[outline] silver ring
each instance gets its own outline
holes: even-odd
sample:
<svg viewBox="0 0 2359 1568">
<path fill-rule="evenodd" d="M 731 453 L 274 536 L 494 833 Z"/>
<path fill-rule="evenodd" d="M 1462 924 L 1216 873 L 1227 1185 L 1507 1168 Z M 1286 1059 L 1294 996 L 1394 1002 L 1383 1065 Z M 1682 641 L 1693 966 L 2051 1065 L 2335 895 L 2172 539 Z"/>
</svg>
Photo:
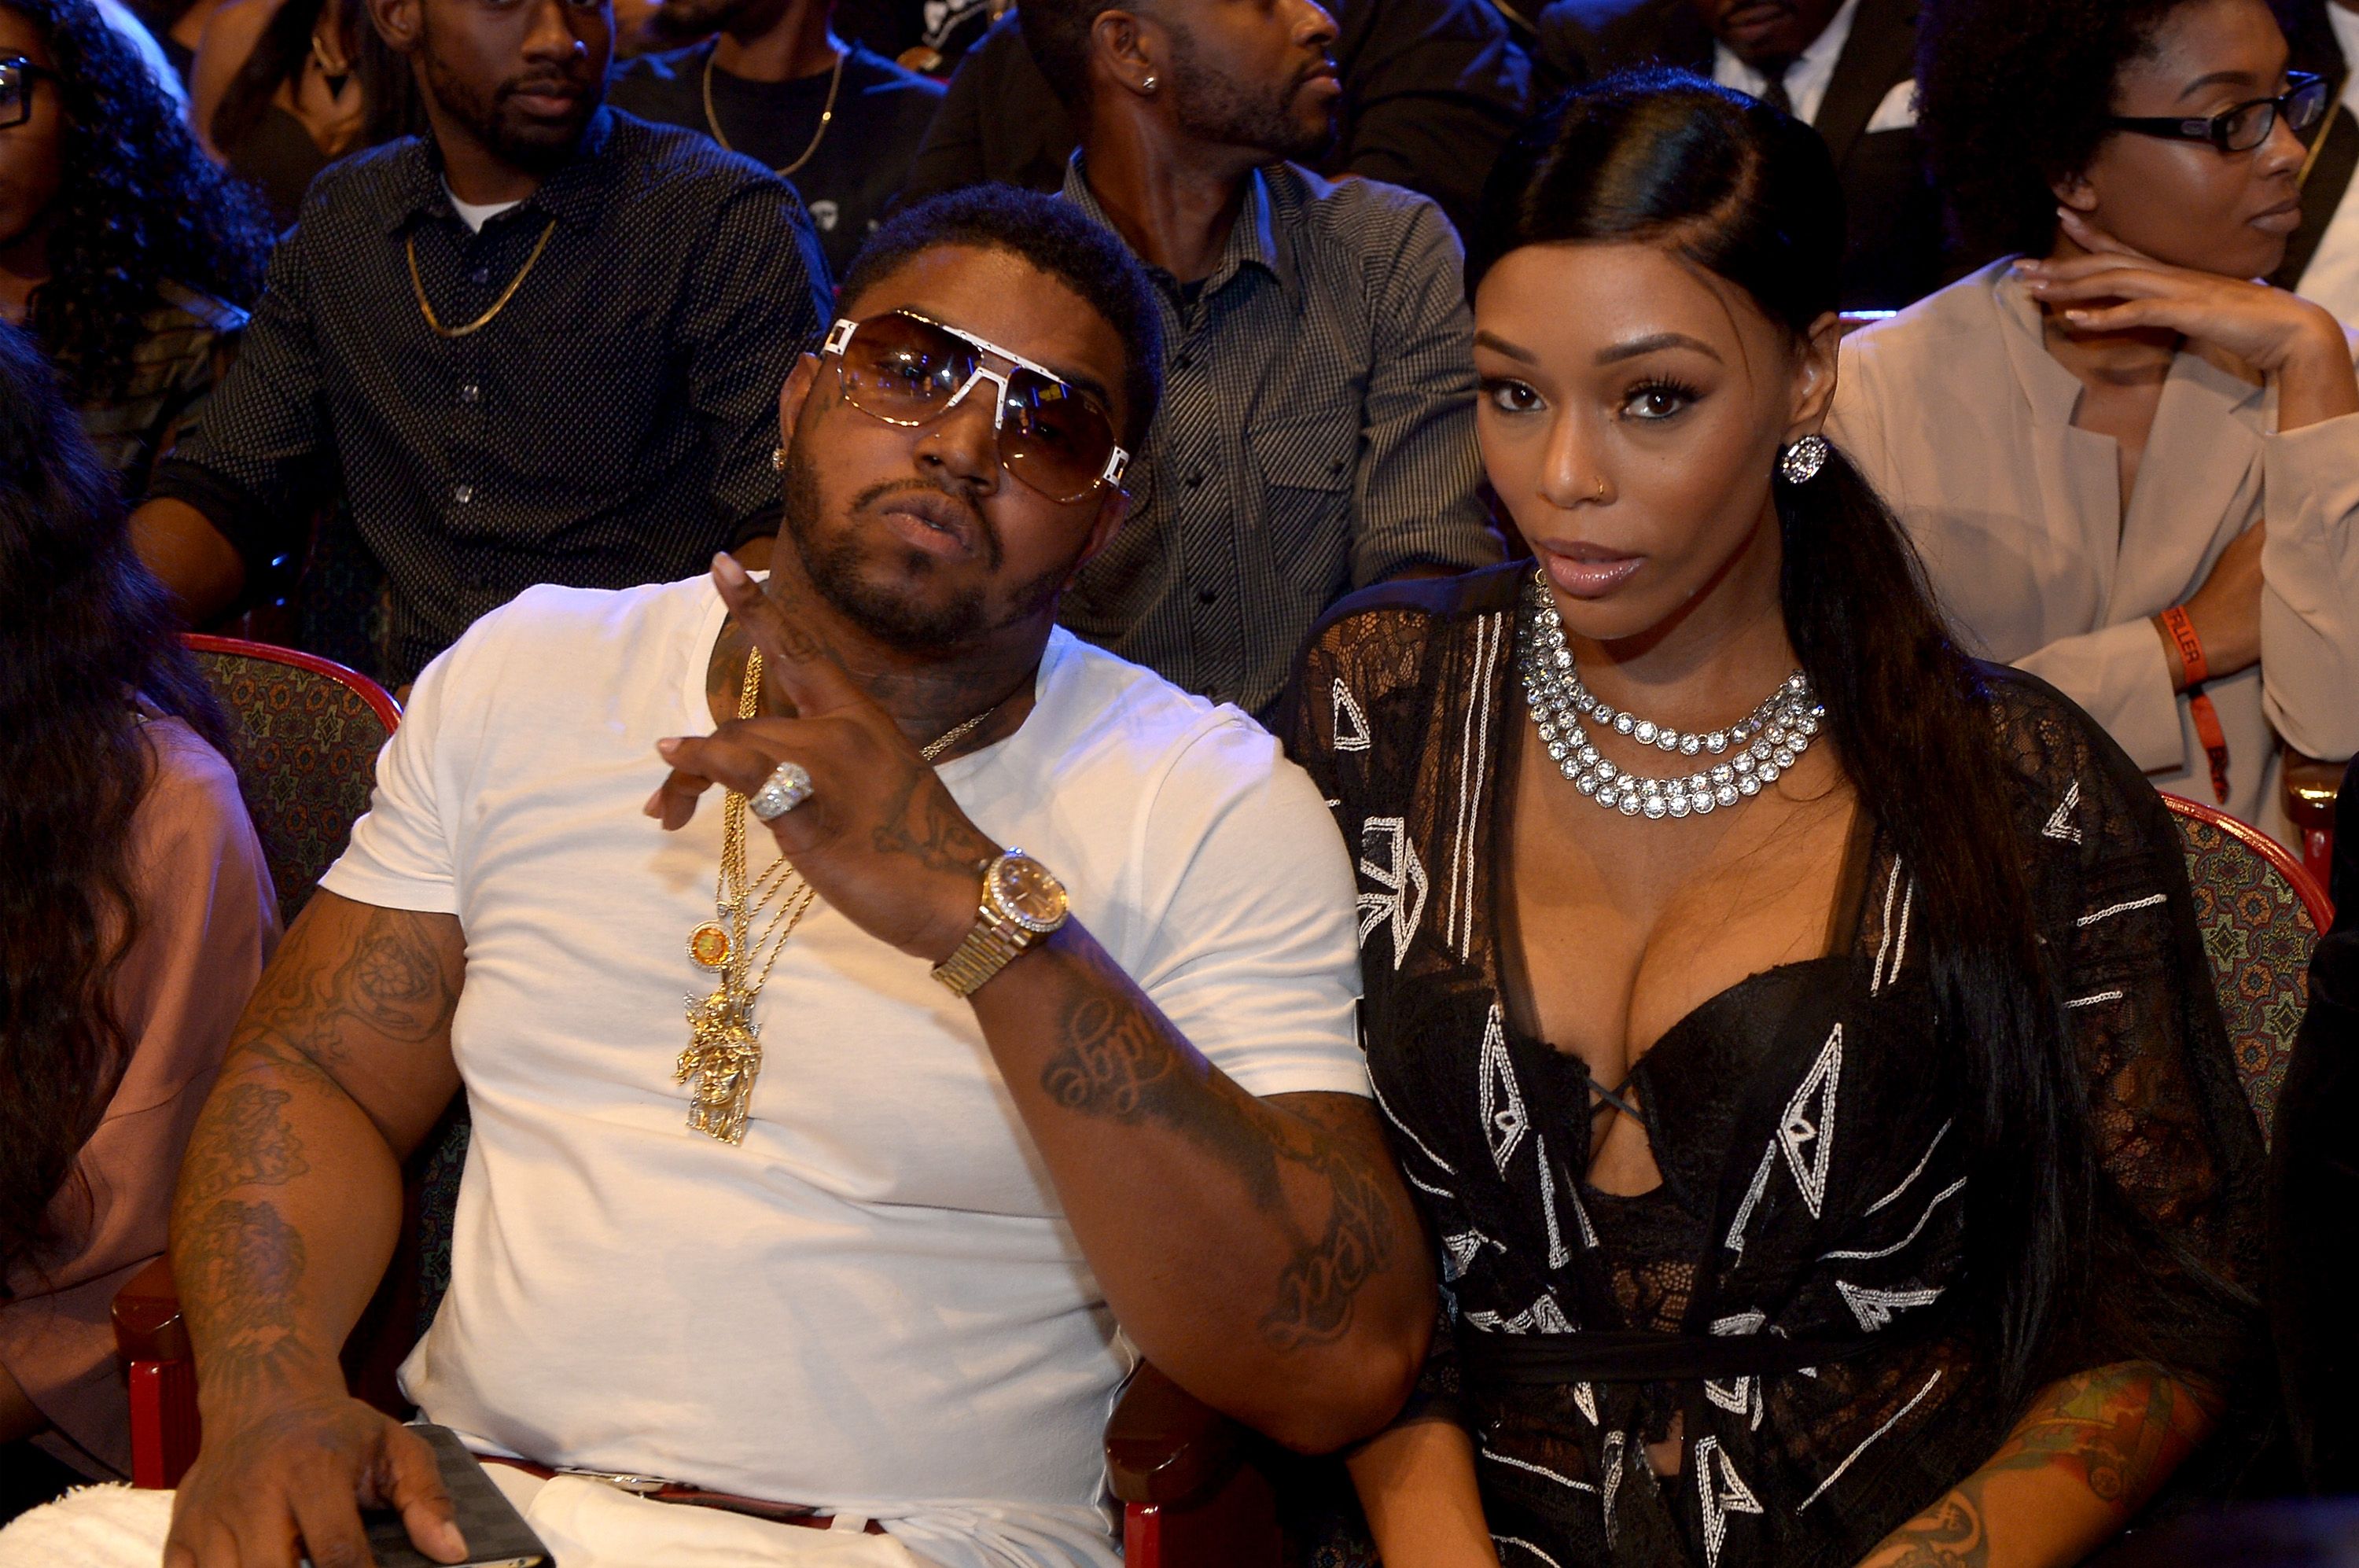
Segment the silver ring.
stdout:
<svg viewBox="0 0 2359 1568">
<path fill-rule="evenodd" d="M 771 822 L 800 806 L 814 793 L 814 785 L 809 771 L 798 763 L 788 761 L 779 764 L 757 791 L 748 798 L 748 807 L 755 815 L 765 822 Z"/>
</svg>

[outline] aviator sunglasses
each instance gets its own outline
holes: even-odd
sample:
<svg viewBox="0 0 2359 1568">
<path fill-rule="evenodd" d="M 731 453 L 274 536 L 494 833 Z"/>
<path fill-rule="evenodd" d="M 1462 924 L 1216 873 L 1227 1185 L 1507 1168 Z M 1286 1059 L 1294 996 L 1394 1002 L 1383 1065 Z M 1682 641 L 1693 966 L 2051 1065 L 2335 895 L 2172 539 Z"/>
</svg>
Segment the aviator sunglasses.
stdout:
<svg viewBox="0 0 2359 1568">
<path fill-rule="evenodd" d="M 957 406 L 981 380 L 992 382 L 998 459 L 1008 472 L 1029 487 L 1063 505 L 1082 500 L 1102 486 L 1119 485 L 1130 455 L 1117 444 L 1109 415 L 1098 398 L 1046 368 L 980 338 L 902 309 L 858 321 L 839 318 L 831 329 L 821 354 L 835 357 L 843 396 L 854 408 L 884 422 L 910 429 L 930 424 Z"/>
</svg>

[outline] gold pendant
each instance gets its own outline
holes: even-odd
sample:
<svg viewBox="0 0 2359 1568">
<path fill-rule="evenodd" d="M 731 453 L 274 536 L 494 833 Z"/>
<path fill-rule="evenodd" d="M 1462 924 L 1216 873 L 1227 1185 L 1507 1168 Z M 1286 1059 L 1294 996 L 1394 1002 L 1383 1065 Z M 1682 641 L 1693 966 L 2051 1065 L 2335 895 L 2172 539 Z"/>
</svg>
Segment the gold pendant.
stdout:
<svg viewBox="0 0 2359 1568">
<path fill-rule="evenodd" d="M 699 924 L 690 933 L 688 940 L 689 954 L 695 963 L 708 969 L 719 970 L 725 967 L 731 956 L 733 944 L 729 930 L 717 920 Z"/>
<path fill-rule="evenodd" d="M 750 1096 L 762 1062 L 757 1026 L 753 1023 L 734 986 L 725 980 L 722 987 L 704 999 L 690 998 L 686 1018 L 691 1028 L 691 1040 L 677 1059 L 674 1082 L 684 1084 L 695 1080 L 687 1127 L 734 1146 L 742 1141 L 749 1116 Z"/>
</svg>

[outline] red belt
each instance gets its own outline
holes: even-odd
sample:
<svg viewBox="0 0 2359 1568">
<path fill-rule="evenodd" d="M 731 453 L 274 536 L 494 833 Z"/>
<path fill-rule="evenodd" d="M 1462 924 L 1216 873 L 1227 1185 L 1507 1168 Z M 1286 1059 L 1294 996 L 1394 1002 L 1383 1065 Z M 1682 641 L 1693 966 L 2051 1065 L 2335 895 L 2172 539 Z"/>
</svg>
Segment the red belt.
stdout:
<svg viewBox="0 0 2359 1568">
<path fill-rule="evenodd" d="M 771 1522 L 822 1530 L 833 1529 L 834 1516 L 808 1506 L 778 1503 L 744 1496 L 716 1492 L 655 1478 L 601 1472 L 557 1469 L 527 1461 L 491 1455 L 478 1455 L 483 1463 L 505 1465 L 545 1480 L 569 1475 L 606 1482 L 632 1494 L 656 1501 L 711 1508 L 747 1516 Z M 873 1519 L 864 1526 L 865 1533 L 880 1536 L 887 1532 Z"/>
</svg>

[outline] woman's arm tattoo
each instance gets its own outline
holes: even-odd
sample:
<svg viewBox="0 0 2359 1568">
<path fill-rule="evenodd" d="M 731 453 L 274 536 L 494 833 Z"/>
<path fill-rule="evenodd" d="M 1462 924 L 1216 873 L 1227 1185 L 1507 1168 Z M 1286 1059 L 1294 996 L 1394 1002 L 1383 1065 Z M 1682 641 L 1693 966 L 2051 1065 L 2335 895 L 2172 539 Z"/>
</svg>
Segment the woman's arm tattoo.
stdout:
<svg viewBox="0 0 2359 1568">
<path fill-rule="evenodd" d="M 2136 1362 L 2099 1368 L 2050 1386 L 1989 1462 L 1897 1531 L 1868 1561 L 1875 1568 L 1979 1568 L 1992 1561 L 1993 1484 L 2045 1472 L 2082 1486 L 2120 1521 L 2126 1521 L 2188 1455 L 2208 1428 L 2212 1416 L 2195 1391 L 2163 1367 Z"/>
</svg>

